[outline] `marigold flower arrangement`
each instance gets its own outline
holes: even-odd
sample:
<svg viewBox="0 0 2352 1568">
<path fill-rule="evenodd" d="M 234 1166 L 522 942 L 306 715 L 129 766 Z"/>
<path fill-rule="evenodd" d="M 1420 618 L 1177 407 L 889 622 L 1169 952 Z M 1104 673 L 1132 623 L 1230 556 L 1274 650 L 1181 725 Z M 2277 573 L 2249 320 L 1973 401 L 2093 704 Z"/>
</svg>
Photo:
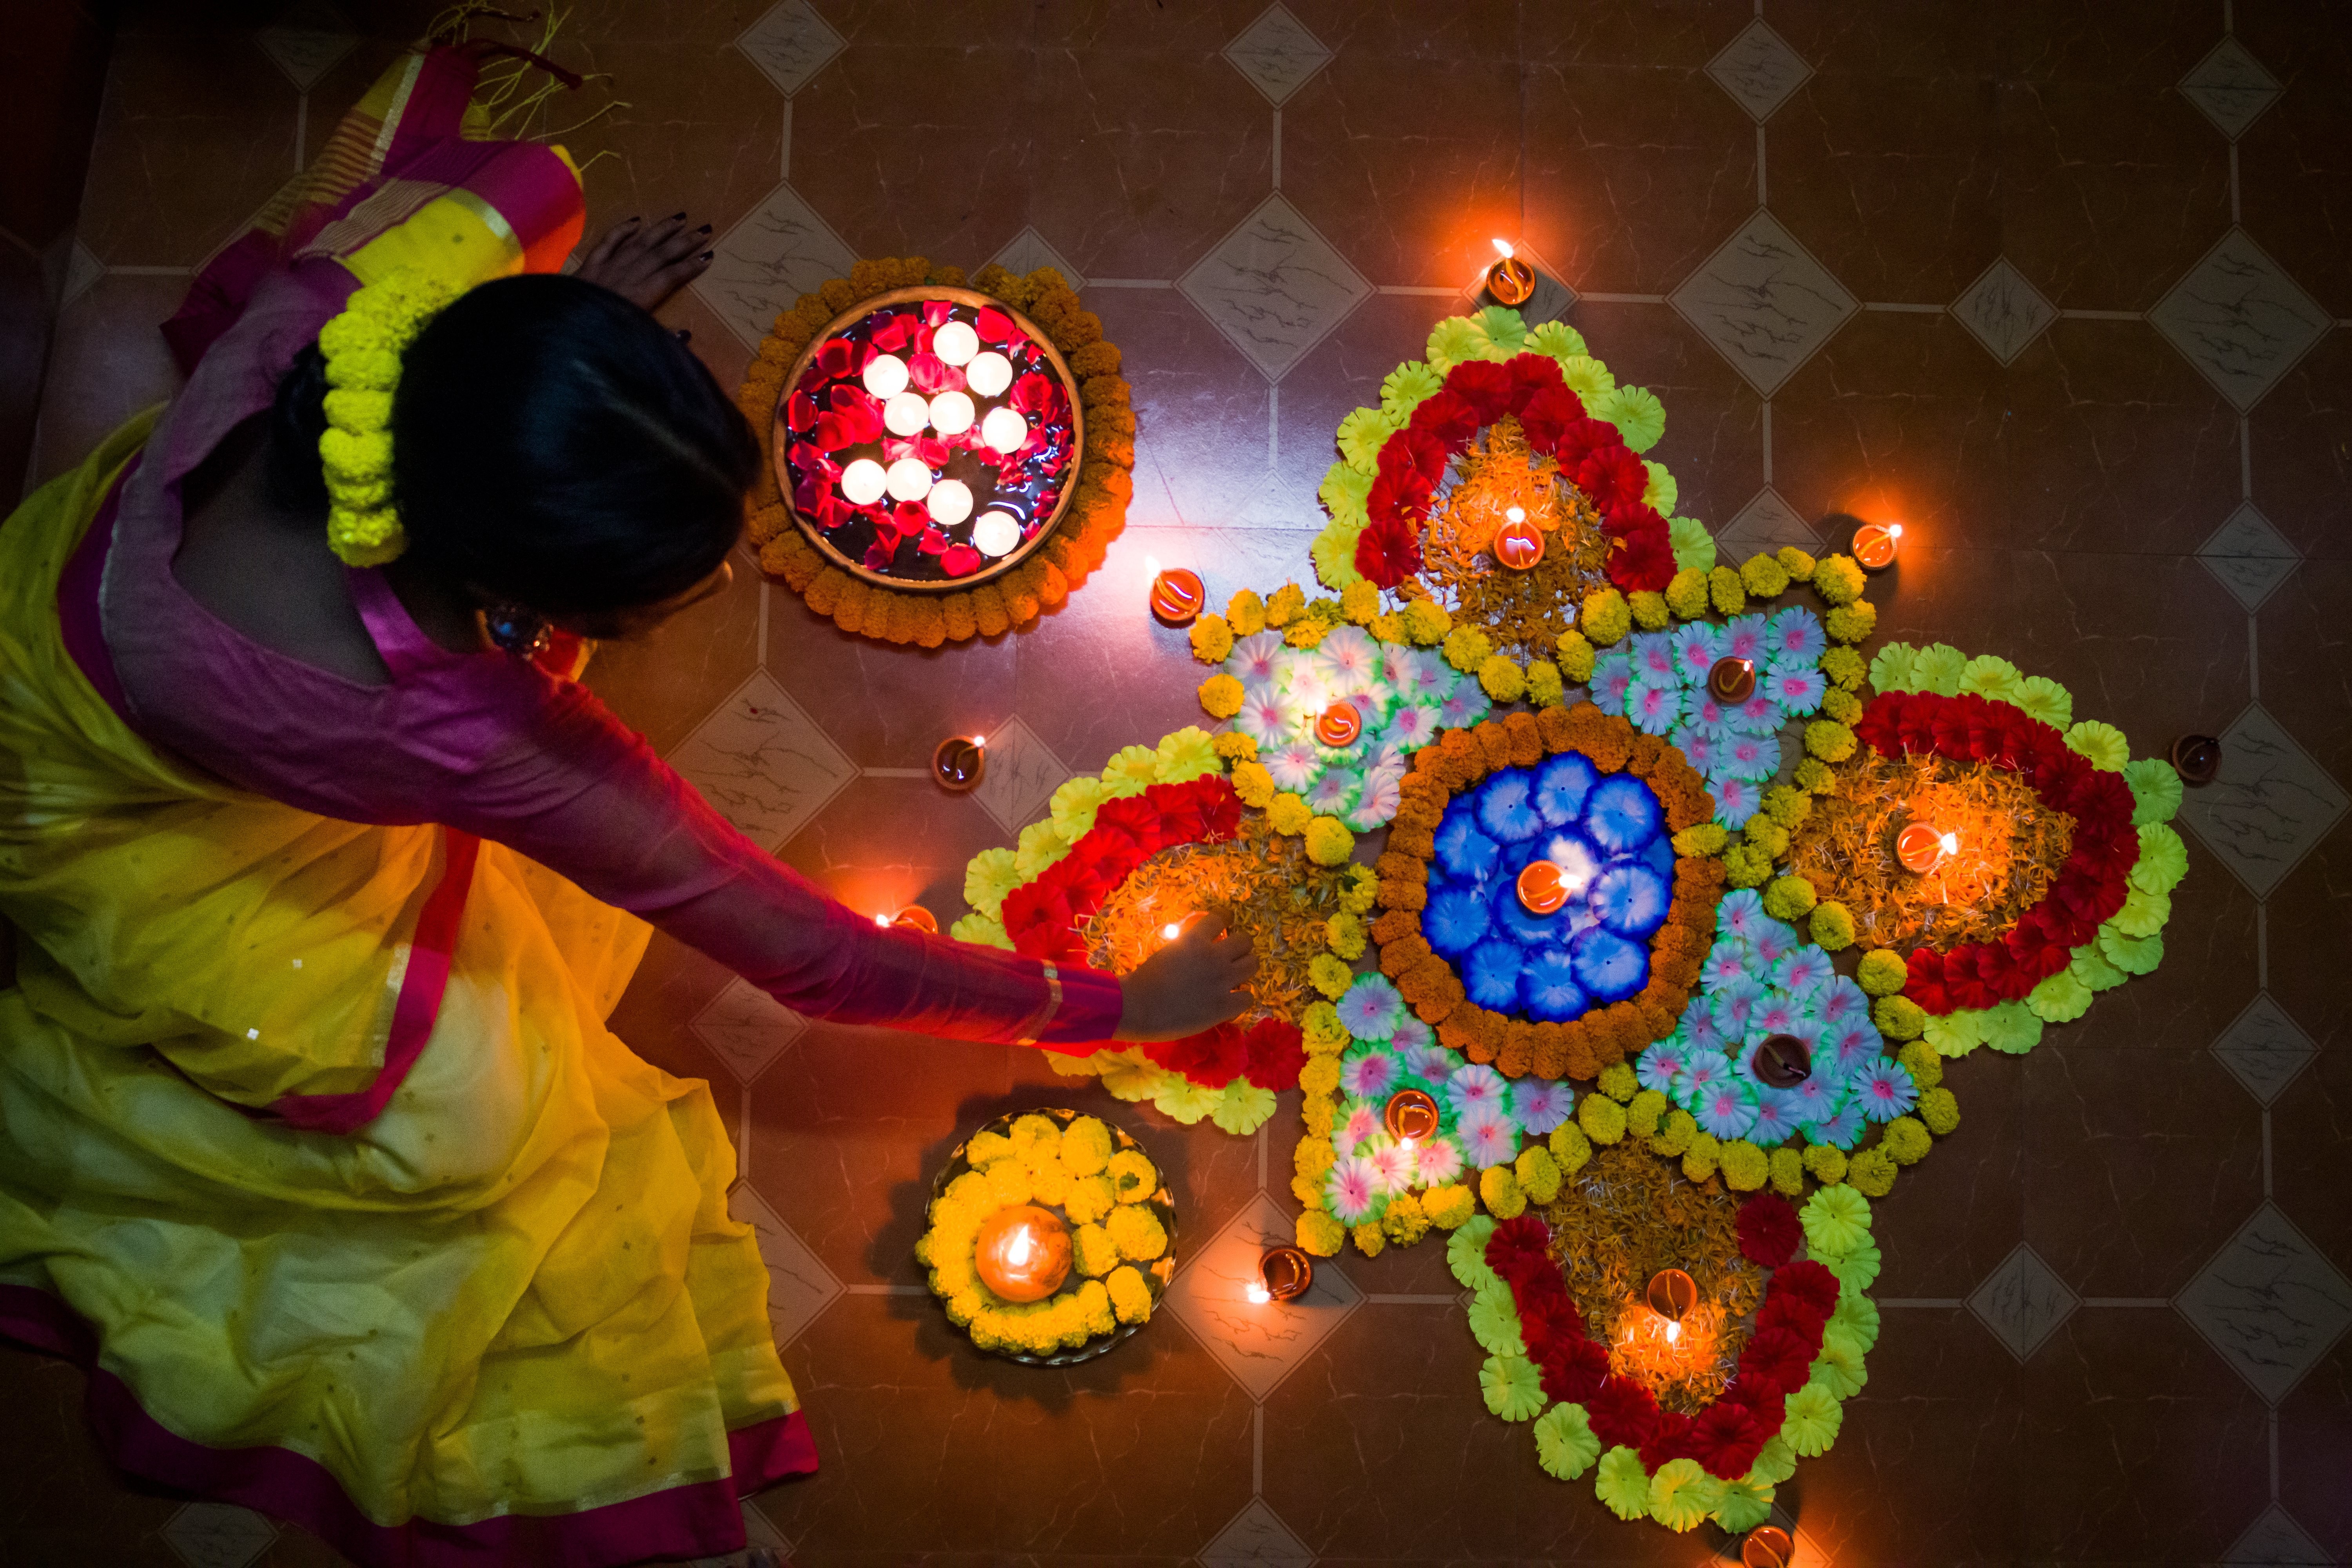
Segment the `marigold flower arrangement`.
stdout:
<svg viewBox="0 0 2352 1568">
<path fill-rule="evenodd" d="M 1171 1231 L 1174 1211 L 1156 1167 L 1127 1134 L 1093 1117 L 1057 1110 L 1003 1118 L 973 1135 L 960 1152 L 966 1169 L 947 1182 L 928 1206 L 929 1226 L 916 1244 L 916 1259 L 927 1267 L 929 1287 L 945 1304 L 948 1317 L 983 1351 L 1040 1358 L 1079 1350 L 1127 1326 L 1146 1323 L 1173 1268 Z M 1065 1287 L 1043 1300 L 1018 1304 L 1000 1298 L 982 1282 L 975 1267 L 975 1247 L 982 1226 L 1001 1210 L 1032 1205 L 1053 1212 L 1066 1222 L 1072 1234 L 1072 1270 Z"/>
<path fill-rule="evenodd" d="M 1045 268 L 1020 278 L 992 264 L 967 281 L 961 269 L 914 258 L 859 261 L 846 278 L 832 279 L 780 314 L 747 372 L 737 401 L 757 431 L 772 424 L 785 391 L 783 381 L 801 354 L 836 316 L 858 303 L 894 289 L 926 285 L 972 289 L 1021 310 L 1044 330 L 1076 381 L 1085 429 L 1069 507 L 1049 538 L 1004 576 L 963 592 L 902 592 L 868 582 L 826 562 L 791 522 L 772 460 L 764 460 L 748 525 L 763 570 L 803 595 L 810 608 L 846 631 L 894 643 L 932 647 L 1028 626 L 1085 581 L 1123 526 L 1132 485 L 1136 425 L 1119 351 L 1103 338 L 1100 322 L 1057 272 Z"/>
<path fill-rule="evenodd" d="M 392 411 L 404 353 L 433 316 L 457 297 L 454 288 L 419 268 L 402 268 L 354 290 L 342 310 L 321 328 L 319 340 L 330 390 L 323 400 L 327 426 L 320 439 L 321 464 L 330 500 L 328 527 L 331 547 L 348 565 L 380 566 L 401 555 L 408 542 L 393 500 Z"/>
</svg>

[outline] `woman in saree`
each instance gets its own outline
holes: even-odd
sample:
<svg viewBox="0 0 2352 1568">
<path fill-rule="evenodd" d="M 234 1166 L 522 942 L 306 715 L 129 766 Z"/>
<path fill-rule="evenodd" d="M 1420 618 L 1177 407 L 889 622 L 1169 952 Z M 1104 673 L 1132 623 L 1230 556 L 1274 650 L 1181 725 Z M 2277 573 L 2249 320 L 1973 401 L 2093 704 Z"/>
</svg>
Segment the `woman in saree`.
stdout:
<svg viewBox="0 0 2352 1568">
<path fill-rule="evenodd" d="M 982 1041 L 1060 1046 L 1186 1036 L 1239 1011 L 1247 951 L 1205 927 L 1121 981 L 898 929 L 879 931 L 747 842 L 572 679 L 582 638 L 627 635 L 720 585 L 759 458 L 751 431 L 701 365 L 645 310 L 708 259 L 680 219 L 616 230 L 572 278 L 552 276 L 582 233 L 579 179 L 558 148 L 480 139 L 472 54 L 439 48 L 406 57 L 341 126 L 303 185 L 205 271 L 166 333 L 190 375 L 183 393 L 32 496 L 0 529 L 0 933 L 13 939 L 14 979 L 0 967 L 0 1332 L 89 1368 L 89 1409 L 105 1450 L 134 1476 L 298 1521 L 363 1564 L 611 1563 L 741 1549 L 740 1499 L 817 1460 L 767 1325 L 763 1265 L 724 1205 L 735 1162 L 706 1087 L 641 1062 L 604 1026 L 656 925 L 809 1016 Z M 397 300 L 424 286 L 449 302 L 399 349 L 395 391 L 356 373 L 360 290 Z M 356 460 L 331 490 L 337 431 L 372 411 L 389 447 L 374 480 Z M 383 492 L 373 532 L 341 510 L 371 481 Z"/>
</svg>

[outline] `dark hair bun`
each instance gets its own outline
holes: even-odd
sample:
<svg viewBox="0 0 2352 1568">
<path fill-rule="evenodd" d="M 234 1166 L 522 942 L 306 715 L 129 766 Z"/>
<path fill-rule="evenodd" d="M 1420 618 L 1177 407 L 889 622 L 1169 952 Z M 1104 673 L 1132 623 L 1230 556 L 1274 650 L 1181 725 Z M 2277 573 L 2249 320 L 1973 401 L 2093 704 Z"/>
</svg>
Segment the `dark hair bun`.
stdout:
<svg viewBox="0 0 2352 1568">
<path fill-rule="evenodd" d="M 394 495 L 413 552 L 436 570 L 550 616 L 593 615 L 649 605 L 683 592 L 714 573 L 741 533 L 744 495 L 758 474 L 759 448 L 746 422 L 704 366 L 647 312 L 607 289 L 563 275 L 532 275 L 497 280 L 468 290 L 433 321 L 406 352 L 394 410 Z"/>
</svg>

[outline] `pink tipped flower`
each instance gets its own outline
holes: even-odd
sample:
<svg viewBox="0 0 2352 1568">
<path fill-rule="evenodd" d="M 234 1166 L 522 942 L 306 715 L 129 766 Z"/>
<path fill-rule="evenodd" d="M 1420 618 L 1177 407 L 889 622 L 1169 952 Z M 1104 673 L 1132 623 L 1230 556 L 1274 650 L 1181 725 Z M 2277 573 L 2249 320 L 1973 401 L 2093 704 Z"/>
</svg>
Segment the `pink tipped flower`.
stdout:
<svg viewBox="0 0 2352 1568">
<path fill-rule="evenodd" d="M 1573 1108 L 1574 1093 L 1564 1082 L 1525 1078 L 1513 1085 L 1513 1110 L 1528 1135 L 1546 1136 L 1568 1120 Z"/>
<path fill-rule="evenodd" d="M 1384 1099 L 1398 1076 L 1397 1062 L 1385 1051 L 1373 1050 L 1342 1064 L 1339 1085 L 1349 1097 L 1365 1100 Z"/>
<path fill-rule="evenodd" d="M 1339 1160 L 1327 1180 L 1326 1203 L 1329 1212 L 1343 1224 L 1354 1226 L 1369 1217 L 1382 1193 L 1378 1174 L 1368 1160 L 1353 1156 Z"/>
<path fill-rule="evenodd" d="M 1445 1092 L 1458 1116 L 1466 1117 L 1475 1110 L 1502 1108 L 1507 1093 L 1507 1082 L 1492 1068 L 1482 1065 L 1473 1064 L 1453 1072 L 1445 1087 Z"/>
<path fill-rule="evenodd" d="M 1262 632 L 1236 641 L 1225 663 L 1225 671 L 1242 682 L 1245 688 L 1274 684 L 1279 673 L 1285 643 L 1280 633 Z"/>
<path fill-rule="evenodd" d="M 1876 1122 L 1885 1122 L 1909 1110 L 1916 1101 L 1916 1089 L 1908 1069 L 1899 1064 L 1882 1059 L 1864 1068 L 1853 1080 L 1854 1102 L 1867 1120 Z"/>
<path fill-rule="evenodd" d="M 1416 1173 L 1415 1152 L 1400 1144 L 1392 1143 L 1361 1156 L 1380 1184 L 1381 1192 L 1390 1194 L 1404 1192 L 1413 1184 Z"/>
<path fill-rule="evenodd" d="M 1417 1152 L 1416 1176 L 1418 1184 L 1425 1187 L 1442 1185 L 1454 1180 L 1462 1171 L 1464 1163 L 1461 1148 L 1450 1138 L 1437 1137 L 1421 1146 Z"/>
<path fill-rule="evenodd" d="M 1334 1150 L 1343 1157 L 1353 1155 L 1360 1147 L 1382 1131 L 1381 1118 L 1378 1111 L 1368 1106 L 1359 1106 L 1333 1129 Z"/>
<path fill-rule="evenodd" d="M 1484 1106 L 1460 1118 L 1456 1129 L 1467 1163 L 1481 1169 L 1508 1163 L 1517 1155 L 1518 1141 L 1517 1131 L 1509 1119 L 1495 1107 Z"/>
</svg>

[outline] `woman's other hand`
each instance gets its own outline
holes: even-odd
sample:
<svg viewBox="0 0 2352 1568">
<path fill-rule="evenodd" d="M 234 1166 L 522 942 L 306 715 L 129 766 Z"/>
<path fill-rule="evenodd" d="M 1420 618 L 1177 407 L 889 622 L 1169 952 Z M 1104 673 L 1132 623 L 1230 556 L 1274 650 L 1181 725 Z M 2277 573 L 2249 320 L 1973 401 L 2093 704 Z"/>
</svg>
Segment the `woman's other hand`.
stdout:
<svg viewBox="0 0 2352 1568">
<path fill-rule="evenodd" d="M 713 253 L 708 247 L 711 229 L 708 224 L 690 229 L 685 226 L 686 214 L 680 213 L 651 225 L 633 216 L 609 229 L 582 260 L 576 276 L 612 290 L 649 312 L 709 268 Z"/>
<path fill-rule="evenodd" d="M 1122 1021 L 1115 1037 L 1121 1040 L 1150 1041 L 1180 1038 L 1201 1032 L 1233 1017 L 1251 1005 L 1252 999 L 1242 988 L 1256 973 L 1257 963 L 1247 938 L 1227 934 L 1224 917 L 1211 913 L 1195 921 L 1178 937 L 1124 978 Z"/>
</svg>

